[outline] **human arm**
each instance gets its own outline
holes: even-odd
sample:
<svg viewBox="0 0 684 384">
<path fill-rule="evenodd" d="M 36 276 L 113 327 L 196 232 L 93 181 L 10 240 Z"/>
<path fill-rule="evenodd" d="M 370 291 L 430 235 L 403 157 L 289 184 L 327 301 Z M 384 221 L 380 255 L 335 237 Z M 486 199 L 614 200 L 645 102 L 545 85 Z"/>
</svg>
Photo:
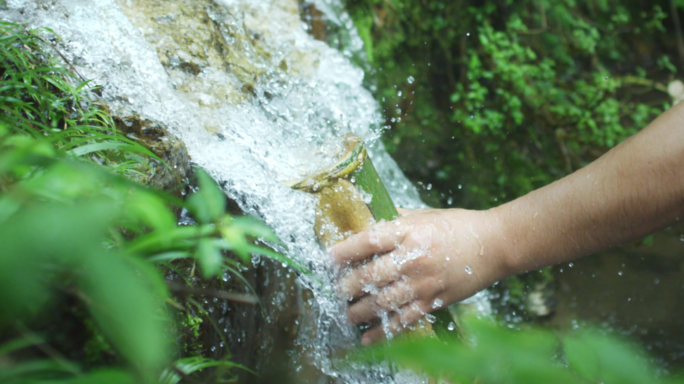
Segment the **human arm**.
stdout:
<svg viewBox="0 0 684 384">
<path fill-rule="evenodd" d="M 666 112 L 639 133 L 614 148 L 586 167 L 564 178 L 509 203 L 494 209 L 505 230 L 504 241 L 510 239 L 506 257 L 509 268 L 515 274 L 573 259 L 637 239 L 675 223 L 684 217 L 684 103 L 680 103 Z"/>
<path fill-rule="evenodd" d="M 367 322 L 384 310 L 390 314 L 390 330 L 398 332 L 434 309 L 463 300 L 504 277 L 570 260 L 636 239 L 672 224 L 684 217 L 684 104 L 679 104 L 665 113 L 641 132 L 613 149 L 592 164 L 558 181 L 504 205 L 487 211 L 445 210 L 428 210 L 413 212 L 391 223 L 382 223 L 339 244 L 331 250 L 333 261 L 351 270 L 339 280 L 339 290 L 346 299 L 362 297 L 349 308 L 349 319 L 351 323 Z M 364 345 L 385 336 L 381 328 L 377 327 L 364 333 Z M 353 261 L 371 259 L 366 265 L 351 269 Z"/>
</svg>

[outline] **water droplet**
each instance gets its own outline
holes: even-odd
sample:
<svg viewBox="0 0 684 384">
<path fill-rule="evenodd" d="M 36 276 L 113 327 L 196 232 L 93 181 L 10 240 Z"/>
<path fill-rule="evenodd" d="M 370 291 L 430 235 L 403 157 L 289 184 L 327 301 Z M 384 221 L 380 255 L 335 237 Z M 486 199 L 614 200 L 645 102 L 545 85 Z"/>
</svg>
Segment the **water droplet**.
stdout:
<svg viewBox="0 0 684 384">
<path fill-rule="evenodd" d="M 454 322 L 450 322 L 447 327 L 448 330 L 450 331 L 454 331 L 455 327 L 455 326 Z"/>
<path fill-rule="evenodd" d="M 469 38 L 470 34 L 471 33 L 466 33 L 466 37 L 467 35 Z"/>
<path fill-rule="evenodd" d="M 458 186 L 459 191 L 460 190 L 462 189 L 462 185 L 460 183 Z"/>
<path fill-rule="evenodd" d="M 618 275 L 621 276 L 623 275 L 623 272 L 622 271 L 618 271 Z"/>
<path fill-rule="evenodd" d="M 425 318 L 429 323 L 434 324 L 436 322 L 436 318 L 435 316 L 430 314 L 426 314 L 425 317 Z"/>
<path fill-rule="evenodd" d="M 449 205 L 452 205 L 453 203 L 453 198 L 449 197 L 447 201 L 448 206 Z"/>
<path fill-rule="evenodd" d="M 572 268 L 574 265 L 574 263 L 570 262 L 568 265 L 568 267 Z"/>
<path fill-rule="evenodd" d="M 471 267 L 470 266 L 466 266 L 465 268 L 465 272 L 470 275 L 471 273 L 472 275 L 473 271 Z"/>
<path fill-rule="evenodd" d="M 413 76 L 409 76 L 407 79 L 407 81 L 409 84 L 413 84 L 415 80 Z"/>
<path fill-rule="evenodd" d="M 653 283 L 654 285 L 658 285 L 660 282 L 661 281 L 657 278 L 655 279 L 654 279 Z"/>
<path fill-rule="evenodd" d="M 432 307 L 434 309 L 441 308 L 443 304 L 443 300 L 442 300 L 438 298 L 434 300 Z"/>
<path fill-rule="evenodd" d="M 375 285 L 371 284 L 367 284 L 362 287 L 362 291 L 363 291 L 372 295 L 374 295 L 378 293 L 377 287 Z"/>
</svg>

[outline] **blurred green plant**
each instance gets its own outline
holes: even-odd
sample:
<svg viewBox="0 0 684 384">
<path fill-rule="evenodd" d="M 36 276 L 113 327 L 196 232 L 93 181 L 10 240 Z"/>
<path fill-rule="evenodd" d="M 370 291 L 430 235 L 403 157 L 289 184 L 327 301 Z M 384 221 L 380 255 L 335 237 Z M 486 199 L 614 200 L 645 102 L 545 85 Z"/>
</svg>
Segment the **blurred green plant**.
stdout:
<svg viewBox="0 0 684 384">
<path fill-rule="evenodd" d="M 220 379 L 224 375 L 219 372 L 214 379 L 224 380 L 224 382 L 232 382 L 238 379 L 236 376 L 230 374 L 231 369 L 236 368 L 247 370 L 249 369 L 227 360 L 218 361 L 211 359 L 198 356 L 194 356 L 177 360 L 174 364 L 172 368 L 167 368 L 162 374 L 159 381 L 159 384 L 177 384 L 185 377 L 195 372 L 197 372 L 207 368 L 219 368 L 231 376 Z"/>
<path fill-rule="evenodd" d="M 356 352 L 351 356 L 354 360 L 377 361 L 381 359 L 387 359 L 401 366 L 425 373 L 434 378 L 445 379 L 449 382 L 490 384 L 603 383 L 638 384 L 642 383 L 665 384 L 684 383 L 683 375 L 664 375 L 651 363 L 647 354 L 638 347 L 622 339 L 598 330 L 586 329 L 561 336 L 549 330 L 530 328 L 516 330 L 497 325 L 489 319 L 466 316 L 461 320 L 464 339 L 395 339 L 391 343 Z"/>
<path fill-rule="evenodd" d="M 154 265 L 182 258 L 198 262 L 203 278 L 219 277 L 227 270 L 238 274 L 242 262 L 248 261 L 251 254 L 260 254 L 293 266 L 302 272 L 304 268 L 265 247 L 255 245 L 254 239 L 278 242 L 270 229 L 254 219 L 232 216 L 226 212 L 226 198 L 214 180 L 200 169 L 196 171 L 199 190 L 183 201 L 133 181 L 141 170 L 141 157 L 156 157 L 151 151 L 117 132 L 108 113 L 92 102 L 90 92 L 97 91 L 49 58 L 41 30 L 28 30 L 18 25 L 0 22 L 0 245 L 0 297 L 0 383 L 124 383 L 157 382 L 173 354 L 173 321 L 166 304 L 172 302 L 162 271 Z M 50 316 L 52 299 L 60 295 L 75 296 L 87 309 L 98 330 L 121 358 L 125 368 L 85 372 L 45 341 L 39 330 L 30 330 L 31 323 L 40 317 Z M 226 369 L 240 366 L 227 362 L 197 358 L 176 362 L 162 377 L 162 382 L 178 382 L 174 372 L 185 375 L 208 367 L 220 367 L 227 376 L 215 378 L 224 381 L 235 377 Z M 174 209 L 186 208 L 197 225 L 177 225 Z M 230 251 L 239 256 L 238 260 L 226 257 L 223 251 Z"/>
<path fill-rule="evenodd" d="M 87 157 L 94 161 L 107 165 L 112 171 L 128 177 L 134 177 L 143 172 L 152 172 L 148 159 L 152 158 L 161 161 L 154 153 L 138 143 L 118 133 L 108 112 L 93 100 L 98 89 L 72 73 L 64 67 L 48 60 L 46 55 L 55 53 L 50 51 L 50 46 L 43 41 L 41 34 L 50 33 L 49 29 L 29 31 L 19 25 L 0 22 L 0 45 L 4 49 L 0 53 L 0 77 L 2 84 L 0 91 L 0 109 L 2 122 L 13 127 L 14 133 L 41 139 L 51 143 L 63 151 L 77 157 Z"/>
</svg>

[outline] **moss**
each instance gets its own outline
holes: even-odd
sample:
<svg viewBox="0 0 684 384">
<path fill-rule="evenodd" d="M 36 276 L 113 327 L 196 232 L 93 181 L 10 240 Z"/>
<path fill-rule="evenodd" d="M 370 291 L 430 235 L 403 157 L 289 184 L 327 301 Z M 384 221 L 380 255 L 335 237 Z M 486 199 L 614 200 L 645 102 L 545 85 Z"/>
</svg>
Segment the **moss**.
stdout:
<svg viewBox="0 0 684 384">
<path fill-rule="evenodd" d="M 181 198 L 185 185 L 192 174 L 192 169 L 190 165 L 190 158 L 185 145 L 180 139 L 168 134 L 168 129 L 158 123 L 143 119 L 138 116 L 119 117 L 115 115 L 114 122 L 118 131 L 149 149 L 153 153 L 164 162 L 153 159 L 141 159 L 148 163 L 147 172 L 141 172 L 135 180 L 161 190 L 169 191 Z"/>
<path fill-rule="evenodd" d="M 116 356 L 116 352 L 111 345 L 93 322 L 93 320 L 88 317 L 83 320 L 85 331 L 88 336 L 85 344 L 83 348 L 84 354 L 84 364 L 90 367 L 94 367 L 106 365 L 110 365 L 114 356 Z"/>
</svg>

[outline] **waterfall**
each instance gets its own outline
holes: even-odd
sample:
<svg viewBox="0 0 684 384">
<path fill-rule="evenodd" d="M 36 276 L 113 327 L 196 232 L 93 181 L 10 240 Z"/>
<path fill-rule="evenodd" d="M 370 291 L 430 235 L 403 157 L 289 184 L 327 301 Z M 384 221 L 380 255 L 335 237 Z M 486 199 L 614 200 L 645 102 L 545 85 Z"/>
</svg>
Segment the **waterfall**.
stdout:
<svg viewBox="0 0 684 384">
<path fill-rule="evenodd" d="M 245 212 L 258 216 L 274 229 L 283 244 L 273 244 L 280 252 L 309 266 L 314 272 L 314 278 L 299 277 L 299 286 L 312 291 L 310 318 L 304 320 L 298 341 L 302 350 L 320 371 L 345 383 L 423 381 L 410 373 L 390 375 L 385 367 L 355 367 L 339 369 L 331 357 L 333 351 L 358 344 L 357 331 L 346 323 L 343 306 L 330 291 L 332 275 L 329 258 L 317 243 L 313 230 L 314 204 L 310 195 L 289 188 L 283 182 L 300 178 L 330 163 L 324 145 L 351 132 L 363 137 L 368 144 L 373 161 L 396 203 L 407 208 L 423 207 L 416 190 L 385 151 L 379 139 L 383 130 L 379 105 L 362 85 L 364 71 L 351 64 L 350 58 L 362 51 L 362 43 L 338 0 L 317 0 L 312 2 L 343 32 L 336 48 L 316 40 L 307 32 L 308 26 L 300 18 L 297 0 L 8 0 L 6 7 L 0 7 L 0 19 L 26 23 L 33 27 L 49 27 L 64 40 L 54 42 L 81 76 L 102 87 L 100 96 L 116 116 L 136 116 L 159 123 L 185 143 L 193 163 L 208 171 Z"/>
</svg>

